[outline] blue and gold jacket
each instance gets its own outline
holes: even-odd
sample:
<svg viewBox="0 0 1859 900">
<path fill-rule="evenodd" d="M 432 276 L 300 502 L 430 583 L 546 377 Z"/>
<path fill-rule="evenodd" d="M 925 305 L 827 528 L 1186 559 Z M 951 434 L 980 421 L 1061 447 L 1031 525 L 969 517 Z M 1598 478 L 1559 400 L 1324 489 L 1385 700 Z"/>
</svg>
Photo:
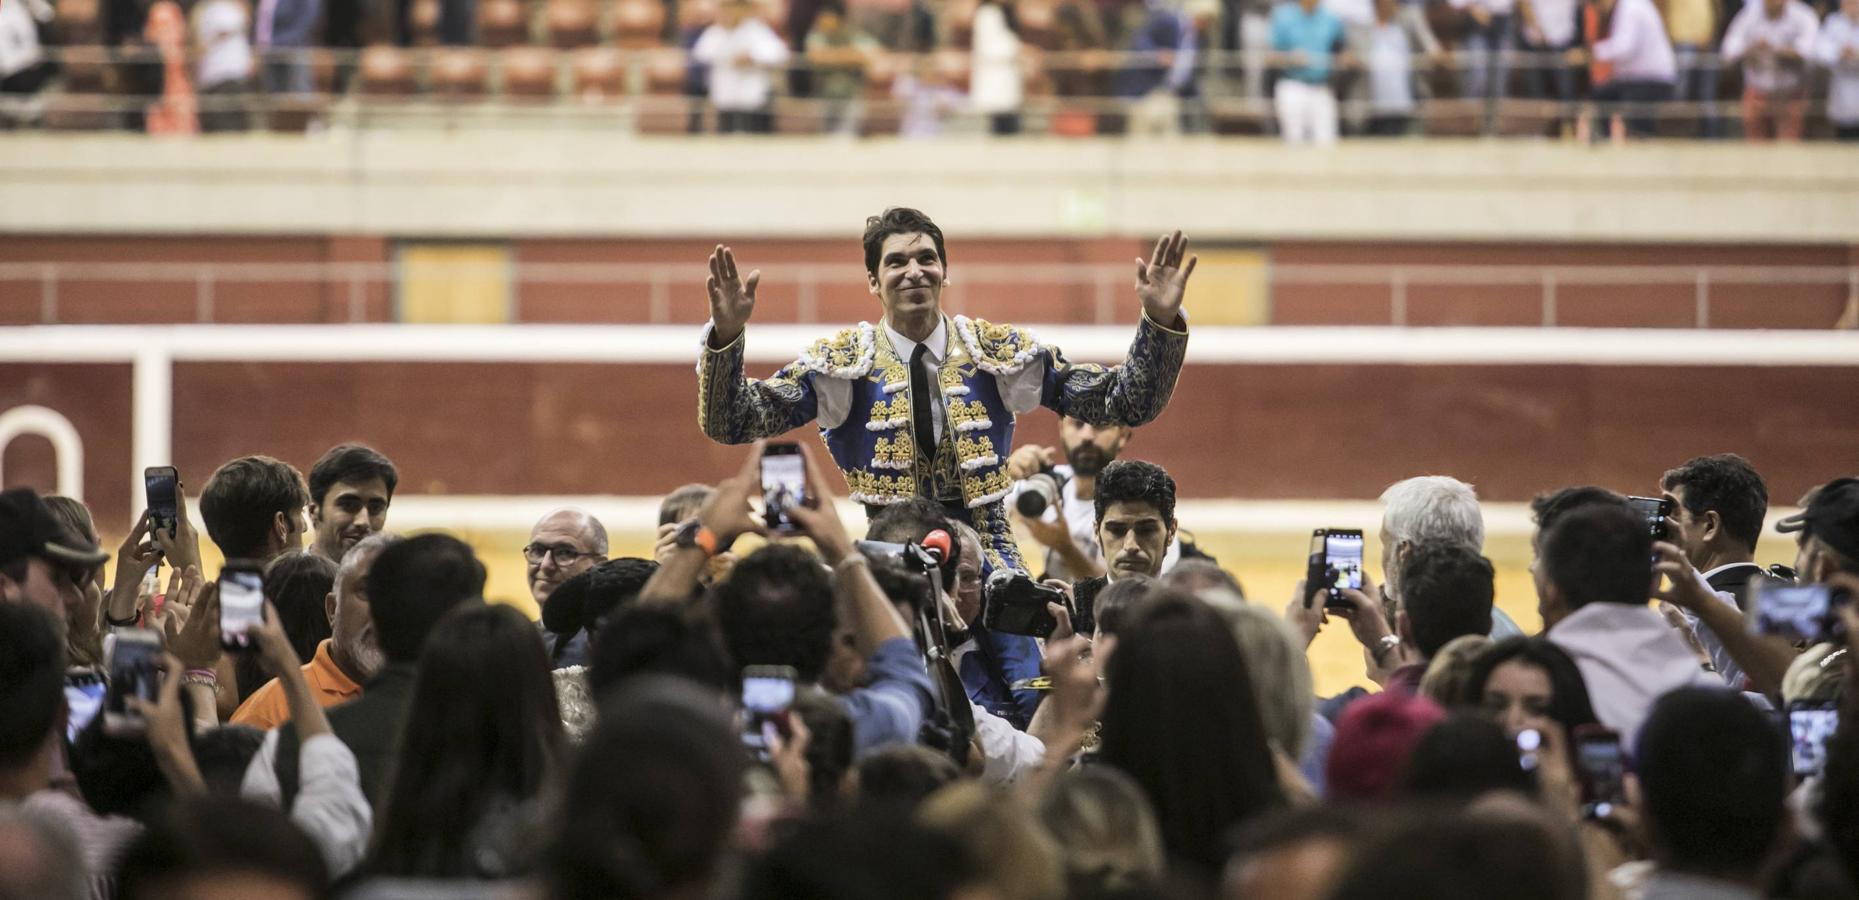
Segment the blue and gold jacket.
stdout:
<svg viewBox="0 0 1859 900">
<path fill-rule="evenodd" d="M 822 437 L 846 479 L 853 500 L 879 507 L 920 495 L 968 512 L 970 522 L 1020 569 L 1001 501 L 1013 486 L 1004 466 L 1011 449 L 1016 414 L 1041 406 L 1096 424 L 1137 426 L 1151 421 L 1167 406 L 1185 356 L 1187 332 L 1165 328 L 1144 317 L 1122 365 L 1069 364 L 1058 348 L 1041 343 L 1026 329 L 956 316 L 944 320 L 950 336 L 938 377 L 946 418 L 933 459 L 916 453 L 907 366 L 881 328 L 865 322 L 813 343 L 794 361 L 763 381 L 747 378 L 743 371 L 743 335 L 722 349 L 709 348 L 707 330 L 699 367 L 699 423 L 706 436 L 723 443 L 744 443 L 786 432 L 821 417 L 823 395 L 834 413 L 844 409 L 844 420 L 820 426 Z"/>
</svg>

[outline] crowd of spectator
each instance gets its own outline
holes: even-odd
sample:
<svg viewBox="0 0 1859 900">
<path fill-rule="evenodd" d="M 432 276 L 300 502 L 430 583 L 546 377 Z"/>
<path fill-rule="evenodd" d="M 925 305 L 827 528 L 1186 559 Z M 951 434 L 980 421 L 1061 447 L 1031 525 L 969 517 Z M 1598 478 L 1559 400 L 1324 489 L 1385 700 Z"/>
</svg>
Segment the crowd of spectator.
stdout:
<svg viewBox="0 0 1859 900">
<path fill-rule="evenodd" d="M 1133 429 L 1064 419 L 1059 447 L 1021 446 L 1008 459 L 1017 518 L 1040 545 L 1052 627 L 1042 638 L 1003 629 L 1007 573 L 990 571 L 979 535 L 928 500 L 884 506 L 855 541 L 810 445 L 802 448 L 806 501 L 788 510 L 793 532 L 773 535 L 749 502 L 761 493 L 759 444 L 736 474 L 664 498 L 654 558 L 612 558 L 605 524 L 575 508 L 546 513 L 521 549 L 540 623 L 483 598 L 486 572 L 471 546 L 440 532 L 400 537 L 387 529 L 400 472 L 386 456 L 357 443 L 333 447 L 308 473 L 265 455 L 229 460 L 199 490 L 197 516 L 222 555 L 262 571 L 263 620 L 223 634 L 235 587 L 207 577 L 188 504 L 146 512 L 111 561 L 83 504 L 17 487 L 0 495 L 0 897 L 44 898 L 957 898 L 1859 898 L 1859 720 L 1849 637 L 1859 632 L 1859 479 L 1829 481 L 1773 528 L 1796 542 L 1793 567 L 1756 565 L 1770 498 L 1761 476 L 1737 455 L 1692 458 L 1627 496 L 1593 485 L 1549 490 L 1535 500 L 1532 574 L 1543 631 L 1529 636 L 1499 610 L 1474 488 L 1444 475 L 1402 480 L 1382 495 L 1380 582 L 1299 584 L 1281 614 L 1261 604 L 1177 522 L 1176 483 L 1162 467 L 1129 456 Z M 1317 697 L 1305 652 L 1324 628 L 1347 629 L 1377 690 Z"/>
<path fill-rule="evenodd" d="M 1652 135 L 1797 140 L 1811 132 L 1859 140 L 1859 8 L 1848 0 L 1559 0 L 683 0 L 401 0 L 366 4 L 354 0 L 20 0 L 0 6 L 0 122 L 32 119 L 32 98 L 50 90 L 105 90 L 126 98 L 117 123 L 132 128 L 215 131 L 248 129 L 266 99 L 343 93 L 370 76 L 356 57 L 316 64 L 311 48 L 510 47 L 539 42 L 566 49 L 610 41 L 623 49 L 681 49 L 685 71 L 666 81 L 650 66 L 646 88 L 687 104 L 690 131 L 932 135 L 947 131 L 1084 134 L 1275 131 L 1291 142 L 1325 144 L 1342 135 L 1391 136 L 1423 132 L 1537 134 L 1587 138 Z M 554 93 L 556 77 L 550 63 L 525 57 L 504 64 L 505 93 Z M 461 56 L 430 68 L 431 84 L 491 84 L 485 61 Z M 111 47 L 118 55 L 109 68 L 48 52 L 48 44 Z M 416 59 L 381 56 L 379 75 L 417 92 Z"/>
</svg>

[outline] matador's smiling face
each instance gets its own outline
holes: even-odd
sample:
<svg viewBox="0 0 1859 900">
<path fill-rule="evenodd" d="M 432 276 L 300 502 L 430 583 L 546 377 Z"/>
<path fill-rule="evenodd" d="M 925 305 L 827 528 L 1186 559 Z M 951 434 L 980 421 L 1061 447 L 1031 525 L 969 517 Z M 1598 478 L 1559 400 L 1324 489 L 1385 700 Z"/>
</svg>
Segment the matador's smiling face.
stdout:
<svg viewBox="0 0 1859 900">
<path fill-rule="evenodd" d="M 914 232 L 886 237 L 881 248 L 876 272 L 868 274 L 870 292 L 880 298 L 887 320 L 893 323 L 939 314 L 940 294 L 946 282 L 943 262 L 929 234 Z"/>
</svg>

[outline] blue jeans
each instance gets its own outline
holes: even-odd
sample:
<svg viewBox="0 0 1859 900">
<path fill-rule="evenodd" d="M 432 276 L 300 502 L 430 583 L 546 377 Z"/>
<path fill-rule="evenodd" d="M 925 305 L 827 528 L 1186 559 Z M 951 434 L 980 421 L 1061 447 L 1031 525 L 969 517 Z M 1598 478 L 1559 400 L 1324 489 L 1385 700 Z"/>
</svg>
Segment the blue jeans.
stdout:
<svg viewBox="0 0 1859 900">
<path fill-rule="evenodd" d="M 1711 56 L 1710 48 L 1691 44 L 1674 44 L 1674 50 L 1678 75 L 1675 98 L 1679 102 L 1701 103 L 1699 135 L 1706 138 L 1721 137 L 1723 129 L 1717 104 L 1720 74 L 1717 60 Z"/>
<path fill-rule="evenodd" d="M 1481 98 L 1492 100 L 1503 97 L 1512 53 L 1516 45 L 1516 35 L 1511 14 L 1494 15 L 1487 26 L 1479 26 L 1474 22 L 1463 42 L 1465 66 L 1462 76 L 1463 95 L 1469 99 Z"/>
</svg>

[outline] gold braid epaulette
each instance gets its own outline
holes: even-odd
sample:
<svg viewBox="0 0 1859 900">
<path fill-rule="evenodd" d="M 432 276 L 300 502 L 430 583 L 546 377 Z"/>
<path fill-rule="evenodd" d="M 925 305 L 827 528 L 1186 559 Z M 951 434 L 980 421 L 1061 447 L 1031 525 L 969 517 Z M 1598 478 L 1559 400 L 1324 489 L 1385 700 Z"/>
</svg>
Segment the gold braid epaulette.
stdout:
<svg viewBox="0 0 1859 900">
<path fill-rule="evenodd" d="M 955 330 L 978 368 L 996 375 L 1011 375 L 1020 371 L 1044 350 L 1029 330 L 1012 325 L 992 323 L 959 315 L 954 317 Z"/>
</svg>

